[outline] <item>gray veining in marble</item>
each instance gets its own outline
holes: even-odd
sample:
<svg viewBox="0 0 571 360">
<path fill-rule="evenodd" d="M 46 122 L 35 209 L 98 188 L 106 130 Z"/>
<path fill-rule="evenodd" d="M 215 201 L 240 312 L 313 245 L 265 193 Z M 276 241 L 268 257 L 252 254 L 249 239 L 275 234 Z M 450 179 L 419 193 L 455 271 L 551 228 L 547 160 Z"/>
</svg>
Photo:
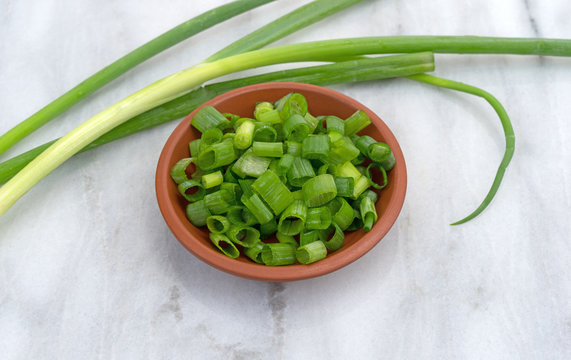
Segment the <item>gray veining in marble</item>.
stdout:
<svg viewBox="0 0 571 360">
<path fill-rule="evenodd" d="M 327 276 L 294 283 L 274 284 L 245 280 L 217 271 L 186 252 L 170 233 L 159 212 L 154 196 L 154 172 L 160 150 L 175 125 L 171 123 L 75 157 L 41 182 L 0 219 L 0 358 L 7 359 L 571 359 L 571 220 L 571 97 L 571 59 L 545 57 L 436 55 L 437 75 L 485 88 L 503 103 L 512 119 L 517 137 L 516 153 L 503 184 L 490 208 L 474 221 L 455 228 L 447 225 L 472 211 L 487 191 L 503 152 L 504 140 L 495 113 L 483 100 L 403 79 L 332 86 L 337 90 L 357 99 L 378 113 L 398 137 L 407 161 L 409 184 L 405 206 L 393 229 L 374 249 L 353 264 Z M 0 3 L 0 134 L 92 73 L 170 27 L 226 1 L 139 1 L 5 0 Z M 368 0 L 277 43 L 357 36 L 429 34 L 556 37 L 571 38 L 571 1 L 557 0 L 456 1 L 448 0 L 422 1 Z M 4 159 L 59 136 L 107 106 L 159 78 L 196 63 L 276 16 L 306 2 L 281 0 L 231 20 L 173 48 L 129 72 L 9 151 Z"/>
</svg>

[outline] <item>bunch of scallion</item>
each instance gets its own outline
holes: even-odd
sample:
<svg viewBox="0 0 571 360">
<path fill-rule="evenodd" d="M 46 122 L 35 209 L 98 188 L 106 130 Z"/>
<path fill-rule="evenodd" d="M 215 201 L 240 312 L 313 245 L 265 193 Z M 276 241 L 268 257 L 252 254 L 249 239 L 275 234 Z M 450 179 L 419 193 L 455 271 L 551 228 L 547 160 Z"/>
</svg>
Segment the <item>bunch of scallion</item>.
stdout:
<svg viewBox="0 0 571 360">
<path fill-rule="evenodd" d="M 157 81 L 97 114 L 60 139 L 0 165 L 0 176 L 5 183 L 0 190 L 0 215 L 4 214 L 16 201 L 52 171 L 76 153 L 154 125 L 183 116 L 206 99 L 231 88 L 261 81 L 299 81 L 325 85 L 330 83 L 400 76 L 406 76 L 414 80 L 470 93 L 483 97 L 492 105 L 500 117 L 506 137 L 506 150 L 490 191 L 479 207 L 471 214 L 457 223 L 465 222 L 479 214 L 489 203 L 497 190 L 514 150 L 514 136 L 507 114 L 499 102 L 487 92 L 468 85 L 426 75 L 433 67 L 431 54 L 414 54 L 423 52 L 466 54 L 515 54 L 526 55 L 571 56 L 571 39 L 506 38 L 455 36 L 403 36 L 342 39 L 293 44 L 264 49 L 259 48 L 335 12 L 359 2 L 359 0 L 316 0 L 273 22 L 214 55 L 202 63 Z M 83 82 L 0 138 L 0 152 L 4 152 L 18 141 L 86 96 L 132 67 L 189 36 L 232 16 L 268 2 L 272 0 L 238 0 L 201 15 L 175 28 L 114 63 Z M 192 91 L 207 81 L 239 71 L 268 65 L 304 61 L 333 62 L 337 64 L 307 69 L 296 74 L 287 71 L 241 81 L 220 83 Z M 411 57 L 360 58 L 369 55 L 410 53 Z M 356 78 L 340 76 L 333 80 L 329 80 L 330 75 L 340 70 L 348 75 L 351 70 Z M 339 66 L 332 73 L 327 66 Z"/>
</svg>

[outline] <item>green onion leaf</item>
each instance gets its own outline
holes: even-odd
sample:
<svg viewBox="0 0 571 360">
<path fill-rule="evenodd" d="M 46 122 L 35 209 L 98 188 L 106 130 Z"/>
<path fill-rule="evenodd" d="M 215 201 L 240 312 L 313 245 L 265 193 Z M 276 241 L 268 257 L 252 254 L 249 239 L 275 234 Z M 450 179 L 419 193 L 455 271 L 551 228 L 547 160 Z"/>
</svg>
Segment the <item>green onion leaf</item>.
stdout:
<svg viewBox="0 0 571 360">
<path fill-rule="evenodd" d="M 327 255 L 327 249 L 325 245 L 322 241 L 314 241 L 299 247 L 296 251 L 296 258 L 300 263 L 305 264 L 309 264 L 324 259 Z"/>
<path fill-rule="evenodd" d="M 302 187 L 303 194 L 308 207 L 318 207 L 323 205 L 335 198 L 337 195 L 337 190 L 333 175 L 328 174 L 321 174 L 323 175 L 318 175 L 306 181 Z"/>
</svg>

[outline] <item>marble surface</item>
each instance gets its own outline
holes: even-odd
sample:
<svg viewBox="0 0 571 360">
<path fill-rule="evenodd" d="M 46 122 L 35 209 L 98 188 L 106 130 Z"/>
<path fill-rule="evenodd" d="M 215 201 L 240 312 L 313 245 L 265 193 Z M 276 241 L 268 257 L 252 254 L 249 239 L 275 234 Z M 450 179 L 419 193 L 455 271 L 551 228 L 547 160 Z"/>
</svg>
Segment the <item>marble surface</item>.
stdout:
<svg viewBox="0 0 571 360">
<path fill-rule="evenodd" d="M 517 137 L 516 154 L 492 206 L 472 222 L 456 227 L 447 225 L 472 211 L 487 191 L 503 151 L 504 141 L 499 122 L 491 108 L 481 99 L 400 79 L 332 87 L 359 100 L 382 116 L 399 140 L 407 162 L 409 184 L 405 205 L 394 227 L 374 249 L 353 264 L 327 276 L 294 283 L 264 283 L 237 278 L 212 268 L 185 251 L 170 233 L 159 212 L 154 196 L 154 172 L 159 153 L 175 123 L 168 124 L 73 158 L 45 179 L 0 219 L 0 358 L 5 359 L 516 359 L 571 359 L 570 209 L 571 201 L 571 60 L 560 58 L 438 55 L 436 74 L 485 88 L 503 102 L 512 119 Z M 4 0 L 0 2 L 0 134 L 108 63 L 185 19 L 226 1 L 170 1 Z M 339 37 L 405 34 L 432 34 L 553 37 L 571 38 L 571 2 L 562 0 L 400 1 L 366 1 L 283 40 L 279 44 Z M 196 36 L 129 72 L 15 147 L 3 159 L 61 135 L 100 110 L 157 79 L 191 65 L 283 13 L 306 2 L 293 0 L 269 4 Z"/>
</svg>

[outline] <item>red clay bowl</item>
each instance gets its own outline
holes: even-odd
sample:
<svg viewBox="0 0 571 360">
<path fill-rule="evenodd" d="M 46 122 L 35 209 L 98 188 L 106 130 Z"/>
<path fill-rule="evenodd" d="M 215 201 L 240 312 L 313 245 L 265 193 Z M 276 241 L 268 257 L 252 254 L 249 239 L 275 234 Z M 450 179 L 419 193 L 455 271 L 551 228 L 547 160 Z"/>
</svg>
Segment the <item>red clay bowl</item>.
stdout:
<svg viewBox="0 0 571 360">
<path fill-rule="evenodd" d="M 342 248 L 328 255 L 325 259 L 309 265 L 295 265 L 272 267 L 258 264 L 243 256 L 233 259 L 221 254 L 210 242 L 207 229 L 194 227 L 185 216 L 186 201 L 179 193 L 169 174 L 171 167 L 179 160 L 189 156 L 188 142 L 200 137 L 200 133 L 190 125 L 191 120 L 197 110 L 188 115 L 176 128 L 167 141 L 159 159 L 156 174 L 156 191 L 159 207 L 168 226 L 183 246 L 201 260 L 218 269 L 237 276 L 251 279 L 267 281 L 292 281 L 310 278 L 330 273 L 353 262 L 373 248 L 385 235 L 395 222 L 404 202 L 407 182 L 406 168 L 402 151 L 396 139 L 385 123 L 368 108 L 356 101 L 342 94 L 327 88 L 299 83 L 264 83 L 236 89 L 214 98 L 201 106 L 212 105 L 221 112 L 228 112 L 251 118 L 255 103 L 261 101 L 274 101 L 291 92 L 302 93 L 307 99 L 310 112 L 314 115 L 335 115 L 345 119 L 360 108 L 372 118 L 372 124 L 359 133 L 369 135 L 388 144 L 393 150 L 396 160 L 396 166 L 388 173 L 389 185 L 379 193 L 379 199 L 376 205 L 379 219 L 370 232 L 366 233 L 361 230 L 348 232 Z"/>
</svg>

